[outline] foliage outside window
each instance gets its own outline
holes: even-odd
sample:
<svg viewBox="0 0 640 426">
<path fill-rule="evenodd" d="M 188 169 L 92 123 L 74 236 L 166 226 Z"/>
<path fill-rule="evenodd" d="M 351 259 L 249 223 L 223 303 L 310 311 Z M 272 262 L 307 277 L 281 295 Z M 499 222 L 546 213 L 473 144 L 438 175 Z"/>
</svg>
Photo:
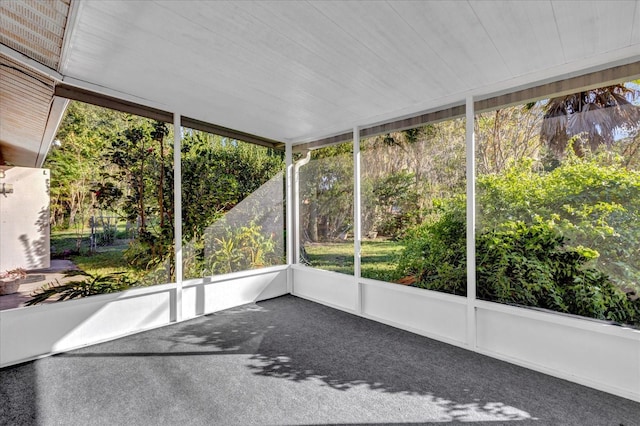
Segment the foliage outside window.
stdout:
<svg viewBox="0 0 640 426">
<path fill-rule="evenodd" d="M 118 291 L 134 286 L 142 286 L 175 281 L 173 254 L 173 144 L 172 127 L 167 124 L 107 109 L 72 101 L 64 117 L 56 138 L 60 142 L 49 151 L 44 167 L 51 168 L 51 257 L 71 260 L 79 270 L 60 282 L 54 282 L 35 292 L 29 304 L 39 303 L 47 299 L 62 300 Z"/>
<path fill-rule="evenodd" d="M 541 308 L 637 326 L 640 326 L 640 301 L 637 297 L 640 287 L 640 109 L 640 88 L 636 81 L 581 92 L 565 96 L 480 114 L 476 118 L 478 149 L 477 201 L 478 205 L 477 262 L 478 296 L 487 300 Z"/>
<path fill-rule="evenodd" d="M 475 118 L 477 227 L 476 232 L 477 295 L 485 300 L 543 309 L 640 326 L 640 140 L 640 81 L 636 81 L 477 114 Z M 44 167 L 51 168 L 52 257 L 71 259 L 82 272 L 67 285 L 52 284 L 36 294 L 32 304 L 50 297 L 68 299 L 175 280 L 173 249 L 173 134 L 169 125 L 75 102 L 71 104 L 57 135 L 61 145 L 51 150 Z M 452 120 L 362 140 L 362 276 L 462 295 L 466 293 L 464 120 Z M 255 268 L 284 262 L 283 154 L 195 131 L 187 131 L 183 144 L 183 234 L 186 242 L 184 271 L 187 278 Z M 300 169 L 300 222 L 301 262 L 323 269 L 353 274 L 353 164 L 352 143 L 313 150 L 311 162 Z"/>
<path fill-rule="evenodd" d="M 475 118 L 476 148 L 476 191 L 477 213 L 476 248 L 477 296 L 484 300 L 556 311 L 636 326 L 640 326 L 640 301 L 638 297 L 640 278 L 640 103 L 639 82 L 632 82 L 477 114 Z M 451 256 L 451 250 L 462 250 L 465 244 L 464 221 L 465 203 L 453 201 L 442 204 L 436 221 L 430 226 L 410 235 L 416 244 L 405 251 L 419 267 L 417 275 L 429 281 L 429 287 L 456 294 L 466 294 L 466 261 Z M 441 261 L 438 269 L 427 266 Z"/>
<path fill-rule="evenodd" d="M 282 152 L 198 131 L 185 129 L 182 144 L 182 209 L 184 249 L 183 260 L 183 274 L 186 279 L 235 272 L 285 263 L 284 230 L 284 156 Z"/>
<path fill-rule="evenodd" d="M 58 134 L 60 145 L 49 154 L 46 166 L 52 169 L 51 197 L 53 230 L 52 257 L 70 259 L 79 269 L 35 294 L 31 303 L 39 303 L 51 297 L 62 300 L 119 291 L 129 288 L 175 281 L 174 248 L 174 211 L 173 140 L 172 127 L 166 124 L 72 101 Z M 257 268 L 284 263 L 284 153 L 213 135 L 186 129 L 182 145 L 182 180 L 184 256 L 184 278 L 193 278 Z"/>
<path fill-rule="evenodd" d="M 301 166 L 299 173 L 299 198 L 301 263 L 321 269 L 339 272 L 346 274 L 353 274 L 354 254 L 353 223 L 353 158 L 352 143 L 349 142 L 312 151 L 311 160 L 308 164 Z"/>
<path fill-rule="evenodd" d="M 463 294 L 459 285 L 447 287 L 449 283 L 466 283 L 466 272 L 464 265 L 466 256 L 465 233 L 465 214 L 450 217 L 447 208 L 451 205 L 464 205 L 465 184 L 465 119 L 453 119 L 406 130 L 372 137 L 362 141 L 361 146 L 362 239 L 361 260 L 362 277 L 400 283 L 428 289 L 449 291 L 456 294 Z M 452 245 L 447 244 L 452 234 L 456 236 L 457 243 Z"/>
</svg>

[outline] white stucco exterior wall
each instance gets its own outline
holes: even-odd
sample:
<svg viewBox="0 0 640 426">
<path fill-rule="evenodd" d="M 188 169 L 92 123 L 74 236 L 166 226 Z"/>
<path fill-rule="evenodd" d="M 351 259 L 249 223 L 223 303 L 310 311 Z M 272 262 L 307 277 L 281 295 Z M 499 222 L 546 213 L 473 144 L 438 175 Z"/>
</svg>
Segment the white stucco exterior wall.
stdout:
<svg viewBox="0 0 640 426">
<path fill-rule="evenodd" d="M 48 169 L 0 166 L 0 271 L 17 268 L 32 269 L 46 268 L 50 266 L 50 235 L 49 212 L 49 189 L 50 173 Z"/>
</svg>

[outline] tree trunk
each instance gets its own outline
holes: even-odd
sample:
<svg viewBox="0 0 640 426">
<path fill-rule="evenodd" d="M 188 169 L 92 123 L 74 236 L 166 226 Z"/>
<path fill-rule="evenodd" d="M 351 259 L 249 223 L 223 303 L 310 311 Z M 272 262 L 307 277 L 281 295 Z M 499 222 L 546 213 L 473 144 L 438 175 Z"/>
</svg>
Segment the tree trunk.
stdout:
<svg viewBox="0 0 640 426">
<path fill-rule="evenodd" d="M 318 242 L 318 224 L 317 203 L 315 200 L 310 203 L 309 208 L 309 218 L 308 229 L 307 227 L 309 237 L 312 242 Z"/>
<path fill-rule="evenodd" d="M 160 229 L 164 229 L 165 219 L 163 200 L 163 190 L 165 170 L 164 169 L 164 160 L 163 143 L 164 137 L 160 135 L 158 142 L 159 142 L 160 166 L 160 174 L 158 186 L 158 200 L 160 220 Z"/>
<path fill-rule="evenodd" d="M 140 224 L 140 232 L 145 234 L 146 230 L 146 225 L 144 207 L 144 155 L 145 157 L 144 148 L 144 139 L 142 142 L 142 157 L 140 167 L 140 171 L 138 183 L 138 195 L 139 199 L 138 202 L 139 206 Z"/>
</svg>

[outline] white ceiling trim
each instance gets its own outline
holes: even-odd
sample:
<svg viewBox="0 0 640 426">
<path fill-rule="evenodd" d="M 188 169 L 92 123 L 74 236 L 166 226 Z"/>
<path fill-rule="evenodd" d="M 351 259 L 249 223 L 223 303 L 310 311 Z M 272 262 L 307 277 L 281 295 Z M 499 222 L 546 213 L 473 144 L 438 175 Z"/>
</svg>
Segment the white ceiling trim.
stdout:
<svg viewBox="0 0 640 426">
<path fill-rule="evenodd" d="M 58 70 L 62 75 L 66 74 L 69 61 L 69 53 L 73 49 L 72 38 L 73 32 L 77 27 L 77 22 L 80 12 L 84 5 L 84 2 L 77 0 L 71 0 L 65 28 L 62 41 L 61 53 L 60 57 Z"/>
<path fill-rule="evenodd" d="M 56 81 L 62 81 L 63 76 L 57 71 L 50 68 L 3 44 L 0 44 L 0 53 L 13 60 L 20 63 L 25 66 L 32 69 L 37 72 Z"/>
<path fill-rule="evenodd" d="M 50 109 L 44 133 L 43 134 L 35 163 L 35 167 L 38 168 L 42 167 L 61 122 L 65 111 L 70 100 L 54 96 Z"/>
<path fill-rule="evenodd" d="M 80 89 L 84 89 L 101 95 L 113 97 L 122 100 L 139 104 L 140 105 L 165 111 L 174 114 L 178 114 L 183 115 L 178 111 L 174 110 L 168 105 L 139 97 L 134 95 L 125 93 L 109 88 L 67 76 L 64 76 L 61 81 L 66 84 Z"/>
</svg>

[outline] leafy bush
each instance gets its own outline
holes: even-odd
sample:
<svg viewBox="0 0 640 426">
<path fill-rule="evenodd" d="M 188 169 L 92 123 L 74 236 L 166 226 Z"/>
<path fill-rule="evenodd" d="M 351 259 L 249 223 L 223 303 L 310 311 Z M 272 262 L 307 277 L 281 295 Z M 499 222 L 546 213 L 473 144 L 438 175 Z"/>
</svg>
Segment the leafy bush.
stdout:
<svg viewBox="0 0 640 426">
<path fill-rule="evenodd" d="M 592 261 L 598 269 L 608 275 L 619 287 L 640 290 L 640 225 L 640 172 L 625 168 L 620 158 L 603 153 L 591 154 L 584 158 L 578 158 L 569 152 L 567 160 L 550 172 L 537 172 L 533 160 L 528 159 L 515 163 L 500 174 L 479 176 L 477 181 L 479 213 L 479 229 L 500 229 L 504 223 L 513 220 L 521 220 L 530 224 L 540 220 L 551 221 L 573 246 L 590 247 L 598 251 L 599 256 Z"/>
<path fill-rule="evenodd" d="M 551 172 L 537 172 L 531 159 L 513 165 L 502 173 L 478 177 L 479 231 L 476 237 L 477 287 L 478 297 L 486 300 L 542 308 L 640 326 L 640 301 L 635 297 L 640 279 L 640 227 L 640 174 L 624 168 L 617 159 L 594 156 L 582 159 L 570 157 Z M 416 286 L 461 295 L 466 294 L 466 249 L 464 203 L 451 203 L 440 205 L 440 211 L 430 217 L 426 223 L 408 231 L 398 269 L 400 275 L 415 275 Z"/>
<path fill-rule="evenodd" d="M 429 289 L 461 295 L 466 295 L 466 225 L 456 212 L 450 211 L 442 214 L 439 219 L 428 224 L 421 225 L 409 230 L 403 242 L 405 247 L 398 263 L 398 269 L 403 276 L 412 275 L 417 278 L 416 286 Z"/>
<path fill-rule="evenodd" d="M 284 159 L 282 154 L 265 148 L 237 141 L 230 143 L 222 137 L 201 132 L 193 132 L 185 135 L 182 146 L 182 190 L 183 236 L 186 241 L 199 238 L 205 233 L 207 228 L 212 225 L 241 202 L 249 197 L 271 179 L 284 169 Z"/>
<path fill-rule="evenodd" d="M 476 248 L 477 256 L 477 289 L 479 298 L 492 301 L 544 308 L 594 318 L 630 324 L 640 324 L 640 303 L 633 301 L 611 281 L 605 273 L 587 266 L 597 256 L 597 252 L 583 247 L 567 247 L 563 236 L 556 230 L 553 223 L 544 222 L 528 225 L 521 221 L 503 223 L 505 230 L 485 232 L 478 236 Z"/>
<path fill-rule="evenodd" d="M 247 226 L 232 227 L 226 224 L 223 218 L 217 226 L 210 227 L 203 237 L 189 243 L 185 250 L 185 270 L 186 276 L 206 276 L 248 270 L 283 263 L 283 259 L 279 258 L 277 253 L 283 250 L 277 250 L 277 244 L 273 235 L 265 235 L 262 226 L 252 222 Z"/>
<path fill-rule="evenodd" d="M 123 253 L 125 260 L 132 266 L 140 270 L 150 270 L 163 263 L 166 258 L 172 256 L 172 251 L 173 247 L 172 242 L 166 241 L 147 232 L 138 239 L 130 241 L 128 247 Z"/>
<path fill-rule="evenodd" d="M 633 325 L 640 325 L 640 298 L 635 300 L 617 287 L 606 274 L 586 265 L 597 256 L 597 252 L 583 247 L 567 247 L 563 236 L 558 232 L 553 223 L 544 222 L 528 225 L 521 221 L 503 222 L 503 229 L 480 233 L 477 237 L 476 251 L 477 293 L 480 299 L 503 303 L 542 308 L 589 317 Z M 446 212 L 437 221 L 413 229 L 405 241 L 405 246 L 398 268 L 404 275 L 414 275 L 418 278 L 415 286 L 460 295 L 466 295 L 466 251 L 465 223 L 452 212 Z"/>
</svg>

